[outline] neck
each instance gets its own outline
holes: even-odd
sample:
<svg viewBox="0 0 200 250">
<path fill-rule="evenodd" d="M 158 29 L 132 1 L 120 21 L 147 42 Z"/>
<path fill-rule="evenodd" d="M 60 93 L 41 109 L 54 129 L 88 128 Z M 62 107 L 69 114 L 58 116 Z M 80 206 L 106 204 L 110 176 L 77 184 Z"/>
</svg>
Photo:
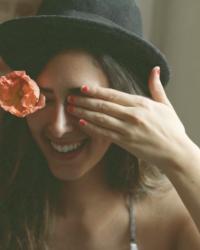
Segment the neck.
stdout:
<svg viewBox="0 0 200 250">
<path fill-rule="evenodd" d="M 86 226 L 90 225 L 94 228 L 94 222 L 101 226 L 103 222 L 102 219 L 102 215 L 108 221 L 107 219 L 112 220 L 113 217 L 123 209 L 125 209 L 126 204 L 126 197 L 122 192 L 116 191 L 111 189 L 105 181 L 104 174 L 101 167 L 95 167 L 94 171 L 91 171 L 83 177 L 76 180 L 64 182 L 61 190 L 60 205 L 60 217 L 66 221 L 73 221 L 74 224 Z"/>
<path fill-rule="evenodd" d="M 104 180 L 102 172 L 97 167 L 97 171 L 93 171 L 78 180 L 63 183 L 59 208 L 61 212 L 56 220 L 54 235 L 52 239 L 53 242 L 64 242 L 63 244 L 71 246 L 71 249 L 82 247 L 87 241 L 87 249 L 99 249 L 99 246 L 102 246 L 101 249 L 106 249 L 109 245 L 109 248 L 117 248 L 122 249 L 125 245 L 129 244 L 129 214 L 127 204 L 126 195 L 121 192 L 111 190 Z M 105 242 L 105 246 L 101 244 Z"/>
</svg>

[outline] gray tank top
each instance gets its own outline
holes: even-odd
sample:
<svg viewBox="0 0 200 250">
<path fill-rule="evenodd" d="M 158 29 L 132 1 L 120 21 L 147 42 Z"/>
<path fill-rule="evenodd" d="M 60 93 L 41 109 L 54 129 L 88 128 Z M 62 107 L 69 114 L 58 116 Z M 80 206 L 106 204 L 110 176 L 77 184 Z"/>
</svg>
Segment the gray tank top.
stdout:
<svg viewBox="0 0 200 250">
<path fill-rule="evenodd" d="M 130 250 L 138 250 L 138 247 L 136 243 L 136 230 L 135 213 L 133 203 L 133 199 L 132 195 L 129 194 L 128 197 L 129 212 L 130 220 L 130 232 L 131 236 L 130 243 Z"/>
</svg>

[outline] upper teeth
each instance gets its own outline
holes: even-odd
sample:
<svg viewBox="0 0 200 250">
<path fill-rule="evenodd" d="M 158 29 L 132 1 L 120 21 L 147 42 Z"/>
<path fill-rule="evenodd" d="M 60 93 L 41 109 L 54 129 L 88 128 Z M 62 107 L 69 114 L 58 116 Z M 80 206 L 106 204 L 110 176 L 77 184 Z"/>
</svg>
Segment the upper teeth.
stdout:
<svg viewBox="0 0 200 250">
<path fill-rule="evenodd" d="M 56 143 L 51 142 L 51 144 L 53 147 L 54 148 L 60 152 L 67 152 L 74 149 L 78 148 L 81 144 L 81 142 L 79 143 L 68 145 L 63 146 L 55 144 Z"/>
</svg>

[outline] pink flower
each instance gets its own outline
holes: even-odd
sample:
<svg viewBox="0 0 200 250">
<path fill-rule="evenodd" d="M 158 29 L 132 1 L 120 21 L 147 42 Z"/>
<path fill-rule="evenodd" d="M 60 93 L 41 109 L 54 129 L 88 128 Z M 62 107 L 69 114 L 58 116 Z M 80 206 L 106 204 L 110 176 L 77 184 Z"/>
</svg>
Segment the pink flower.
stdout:
<svg viewBox="0 0 200 250">
<path fill-rule="evenodd" d="M 40 95 L 40 90 L 36 82 L 29 77 L 26 73 L 25 71 L 13 71 L 3 76 L 0 77 L 0 107 L 14 115 L 18 117 L 24 117 L 29 114 L 33 113 L 39 109 L 42 109 L 45 105 L 45 96 L 41 94 Z"/>
</svg>

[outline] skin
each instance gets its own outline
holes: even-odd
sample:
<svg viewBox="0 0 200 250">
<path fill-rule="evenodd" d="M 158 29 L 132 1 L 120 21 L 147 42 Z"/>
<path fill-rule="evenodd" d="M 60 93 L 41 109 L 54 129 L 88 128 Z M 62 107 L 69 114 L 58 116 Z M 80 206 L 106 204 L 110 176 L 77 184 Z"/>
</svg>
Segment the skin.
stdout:
<svg viewBox="0 0 200 250">
<path fill-rule="evenodd" d="M 77 124 L 78 120 L 71 116 L 67 111 L 66 99 L 69 94 L 69 88 L 75 87 L 79 87 L 86 82 L 90 85 L 96 85 L 105 87 L 109 86 L 106 76 L 91 56 L 84 52 L 78 51 L 72 51 L 67 53 L 58 55 L 49 62 L 39 76 L 37 80 L 38 85 L 43 88 L 51 88 L 53 93 L 49 94 L 42 92 L 46 97 L 48 102 L 45 108 L 27 116 L 27 122 L 34 139 L 47 159 L 50 171 L 59 179 L 63 182 L 63 187 L 59 203 L 60 213 L 57 223 L 59 226 L 73 222 L 77 227 L 83 228 L 89 236 L 93 227 L 94 220 L 98 223 L 100 231 L 105 225 L 105 221 L 102 221 L 102 210 L 105 218 L 111 220 L 123 203 L 124 196 L 120 193 L 109 190 L 104 179 L 103 170 L 104 163 L 103 157 L 111 144 L 111 141 L 101 136 L 93 135 L 89 135 L 83 132 Z M 47 139 L 55 140 L 76 141 L 86 137 L 90 137 L 90 143 L 86 151 L 81 157 L 71 161 L 58 161 L 54 159 L 49 151 L 49 143 Z"/>
<path fill-rule="evenodd" d="M 162 169 L 173 185 L 170 190 L 159 195 L 153 194 L 144 199 L 134 203 L 136 214 L 136 239 L 140 250 L 153 250 L 157 249 L 168 250 L 196 250 L 200 248 L 200 240 L 197 226 L 199 220 L 196 210 L 199 206 L 194 202 L 197 200 L 199 187 L 192 185 L 187 176 L 195 177 L 198 184 L 197 165 L 191 165 L 190 174 L 187 167 L 195 155 L 195 161 L 200 166 L 200 153 L 185 132 L 185 129 L 166 95 L 159 78 L 159 67 L 154 67 L 149 77 L 149 88 L 152 95 L 152 99 L 120 92 L 109 88 L 109 82 L 101 68 L 90 55 L 83 51 L 73 50 L 58 55 L 50 60 L 39 76 L 37 81 L 40 87 L 48 87 L 52 89 L 52 95 L 47 97 L 54 100 L 44 108 L 26 118 L 32 134 L 48 161 L 50 170 L 63 184 L 59 206 L 61 212 L 57 219 L 54 232 L 51 241 L 52 249 L 61 250 L 68 249 L 107 250 L 128 250 L 130 241 L 129 216 L 126 204 L 126 198 L 124 194 L 112 191 L 108 188 L 104 179 L 103 171 L 104 163 L 103 158 L 111 143 L 115 143 L 141 159 L 153 164 Z M 56 139 L 73 140 L 87 137 L 91 139 L 88 149 L 83 156 L 72 163 L 55 161 L 49 152 L 46 139 Z M 89 87 L 89 92 L 73 99 L 73 102 L 68 99 L 70 93 L 68 88 L 81 86 L 86 83 Z M 87 126 L 80 126 L 79 121 L 80 117 L 87 121 Z M 68 112 L 69 102 L 73 107 L 73 112 Z"/>
<path fill-rule="evenodd" d="M 42 90 L 41 91 L 47 99 L 47 104 L 45 108 L 27 117 L 27 122 L 36 141 L 47 159 L 50 169 L 55 176 L 64 181 L 70 181 L 83 180 L 82 177 L 88 178 L 87 175 L 90 171 L 101 159 L 111 144 L 110 140 L 96 136 L 90 136 L 82 131 L 78 125 L 77 127 L 77 120 L 67 112 L 67 97 L 69 94 L 69 88 L 80 87 L 84 82 L 88 82 L 91 84 L 100 85 L 104 87 L 108 87 L 108 82 L 106 78 L 93 62 L 91 57 L 86 54 L 68 52 L 68 57 L 62 54 L 57 56 L 50 61 L 40 75 L 37 80 L 39 87 L 44 88 L 50 88 L 53 93 L 48 93 Z M 78 142 L 86 138 L 90 138 L 91 140 L 89 147 L 81 159 L 77 158 L 72 161 L 62 161 L 56 160 L 48 149 L 49 144 L 49 140 L 54 141 L 63 141 L 67 144 L 74 142 Z M 86 178 L 85 183 L 89 182 Z M 87 159 L 87 161 L 82 161 L 83 159 Z"/>
</svg>

